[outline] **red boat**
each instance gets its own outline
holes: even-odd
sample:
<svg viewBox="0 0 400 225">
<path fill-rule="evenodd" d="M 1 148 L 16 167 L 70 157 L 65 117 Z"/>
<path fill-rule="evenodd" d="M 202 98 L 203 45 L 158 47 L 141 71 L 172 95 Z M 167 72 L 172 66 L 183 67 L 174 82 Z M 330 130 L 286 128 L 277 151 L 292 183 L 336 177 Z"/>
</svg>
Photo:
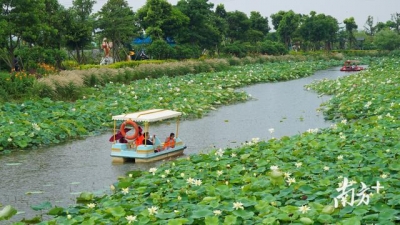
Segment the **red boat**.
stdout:
<svg viewBox="0 0 400 225">
<path fill-rule="evenodd" d="M 346 60 L 344 63 L 343 67 L 339 70 L 342 71 L 360 71 L 364 69 L 363 67 L 359 66 L 358 65 L 359 61 L 355 60 Z"/>
</svg>

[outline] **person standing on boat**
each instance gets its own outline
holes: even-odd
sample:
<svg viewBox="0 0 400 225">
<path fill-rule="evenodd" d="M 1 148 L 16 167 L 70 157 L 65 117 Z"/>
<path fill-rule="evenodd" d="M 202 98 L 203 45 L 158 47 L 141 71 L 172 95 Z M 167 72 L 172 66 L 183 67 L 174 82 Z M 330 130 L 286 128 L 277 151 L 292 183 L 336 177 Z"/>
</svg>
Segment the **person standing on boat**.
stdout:
<svg viewBox="0 0 400 225">
<path fill-rule="evenodd" d="M 175 137 L 174 133 L 171 133 L 169 137 L 167 137 L 164 143 L 163 149 L 165 149 L 174 148 L 175 146 Z"/>
</svg>

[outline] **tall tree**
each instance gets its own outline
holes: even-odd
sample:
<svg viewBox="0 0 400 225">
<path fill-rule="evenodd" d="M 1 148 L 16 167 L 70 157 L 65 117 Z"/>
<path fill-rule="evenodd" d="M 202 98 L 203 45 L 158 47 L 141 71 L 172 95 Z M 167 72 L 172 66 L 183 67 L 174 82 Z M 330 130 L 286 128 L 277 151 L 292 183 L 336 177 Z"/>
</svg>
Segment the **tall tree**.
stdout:
<svg viewBox="0 0 400 225">
<path fill-rule="evenodd" d="M 176 37 L 182 28 L 187 26 L 189 22 L 189 18 L 176 8 L 171 5 L 168 1 L 164 0 L 147 0 L 145 5 L 137 11 L 135 16 L 138 24 L 140 28 L 145 30 L 147 35 L 151 36 L 154 39 L 164 39 L 167 37 Z"/>
<path fill-rule="evenodd" d="M 376 26 L 375 28 L 373 18 L 372 16 L 368 16 L 367 20 L 364 26 L 365 32 L 367 35 L 372 36 L 375 34 Z"/>
<path fill-rule="evenodd" d="M 203 48 L 210 48 L 220 43 L 222 39 L 222 37 L 218 29 L 215 25 L 215 18 L 213 10 L 214 4 L 208 2 L 208 0 L 179 0 L 176 7 L 190 19 L 189 24 L 184 32 L 179 35 L 179 39 L 183 42 L 189 43 L 201 46 Z"/>
<path fill-rule="evenodd" d="M 106 4 L 100 10 L 97 15 L 98 28 L 101 29 L 100 33 L 109 40 L 113 41 L 113 46 L 112 50 L 114 57 L 117 61 L 120 60 L 119 54 L 116 50 L 124 49 L 122 46 L 126 43 L 131 41 L 134 35 L 138 30 L 135 26 L 135 17 L 134 13 L 128 5 L 127 1 L 123 0 L 108 0 Z M 128 55 L 125 51 L 123 55 Z"/>
<path fill-rule="evenodd" d="M 347 40 L 349 44 L 349 48 L 353 48 L 352 47 L 356 40 L 355 39 L 354 32 L 358 27 L 354 19 L 354 17 L 349 17 L 351 18 L 348 18 L 343 21 L 345 25 L 345 29 L 347 34 Z"/>
<path fill-rule="evenodd" d="M 335 39 L 337 33 L 339 29 L 338 23 L 336 19 L 330 16 L 326 16 L 325 14 L 316 14 L 316 12 L 312 11 L 309 16 L 304 16 L 303 21 L 299 29 L 299 32 L 303 39 L 312 45 L 313 45 L 314 49 L 317 48 L 320 43 L 323 42 L 326 50 L 330 50 L 332 47 L 332 43 Z"/>
<path fill-rule="evenodd" d="M 391 21 L 393 22 L 393 26 L 394 30 L 398 33 L 396 34 L 400 34 L 400 13 L 395 13 L 391 15 Z"/>
<path fill-rule="evenodd" d="M 30 1 L 32 0 L 21 0 L 17 1 L 9 0 L 0 0 L 1 9 L 0 16 L 0 55 L 1 58 L 11 69 L 13 64 L 14 54 L 15 49 L 20 45 L 21 39 L 29 43 L 34 43 L 37 39 L 40 33 L 42 22 L 40 19 L 43 13 L 42 9 L 44 8 L 44 0 Z"/>
<path fill-rule="evenodd" d="M 71 49 L 75 50 L 76 56 L 76 61 L 79 63 L 85 63 L 84 53 L 83 55 L 84 47 L 91 43 L 92 39 L 92 33 L 94 29 L 94 21 L 91 16 L 90 18 L 95 2 L 94 0 L 73 0 L 73 6 L 68 10 L 68 14 L 66 16 L 66 23 L 68 23 L 68 28 L 69 28 L 66 32 L 66 46 Z"/>
<path fill-rule="evenodd" d="M 287 13 L 284 11 L 280 10 L 280 11 L 274 14 L 271 14 L 271 18 L 273 27 L 275 31 L 277 31 L 281 20 L 283 19 L 283 16 Z"/>
<path fill-rule="evenodd" d="M 297 30 L 299 27 L 301 15 L 295 13 L 291 10 L 284 14 L 279 24 L 277 31 L 281 39 L 286 46 L 288 48 L 291 43 L 291 39 L 293 35 Z"/>
<path fill-rule="evenodd" d="M 232 43 L 239 40 L 242 41 L 246 41 L 247 39 L 246 33 L 250 30 L 251 22 L 246 14 L 237 10 L 233 12 L 228 12 L 227 18 L 228 26 L 229 27 L 227 36 L 231 41 Z"/>
<path fill-rule="evenodd" d="M 253 11 L 251 12 L 250 13 L 250 28 L 254 30 L 262 32 L 262 34 L 266 35 L 270 30 L 269 24 L 268 17 L 262 17 L 262 16 L 259 12 Z"/>
</svg>

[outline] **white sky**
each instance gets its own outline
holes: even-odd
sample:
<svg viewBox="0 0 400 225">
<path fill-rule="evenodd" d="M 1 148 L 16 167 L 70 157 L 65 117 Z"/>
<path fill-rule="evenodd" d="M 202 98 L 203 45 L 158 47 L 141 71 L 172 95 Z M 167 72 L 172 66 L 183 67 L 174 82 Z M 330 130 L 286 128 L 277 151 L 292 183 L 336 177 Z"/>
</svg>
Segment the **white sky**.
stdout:
<svg viewBox="0 0 400 225">
<path fill-rule="evenodd" d="M 332 16 L 342 23 L 344 19 L 348 18 L 352 16 L 354 17 L 359 29 L 363 29 L 366 21 L 369 15 L 373 16 L 375 25 L 378 22 L 385 22 L 391 19 L 391 15 L 395 13 L 400 13 L 400 0 L 208 0 L 215 5 L 224 4 L 226 11 L 233 11 L 237 10 L 248 14 L 252 11 L 257 11 L 261 13 L 261 15 L 269 17 L 270 21 L 270 15 L 276 13 L 281 10 L 287 11 L 292 9 L 295 13 L 308 14 L 312 11 Z M 127 0 L 133 11 L 136 11 L 146 3 L 146 0 Z M 93 11 L 98 11 L 108 0 L 98 0 Z M 68 8 L 72 5 L 72 0 L 59 0 L 60 4 L 61 4 Z M 168 0 L 171 4 L 175 5 L 178 0 Z"/>
</svg>

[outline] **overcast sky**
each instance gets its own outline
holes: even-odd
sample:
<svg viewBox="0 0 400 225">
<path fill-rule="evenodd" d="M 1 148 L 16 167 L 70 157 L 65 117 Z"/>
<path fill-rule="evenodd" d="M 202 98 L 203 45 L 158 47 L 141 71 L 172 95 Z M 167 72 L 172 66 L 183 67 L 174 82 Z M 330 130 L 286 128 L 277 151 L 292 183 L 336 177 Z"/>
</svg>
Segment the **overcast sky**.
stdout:
<svg viewBox="0 0 400 225">
<path fill-rule="evenodd" d="M 378 22 L 385 22 L 391 19 L 391 15 L 395 13 L 400 13 L 400 0 L 209 0 L 209 2 L 214 3 L 214 7 L 219 4 L 223 4 L 228 12 L 237 10 L 248 14 L 252 11 L 257 11 L 261 13 L 261 15 L 269 17 L 270 21 L 270 15 L 282 10 L 287 11 L 292 9 L 295 13 L 308 14 L 312 11 L 332 16 L 342 23 L 345 18 L 354 17 L 359 29 L 363 29 L 366 21 L 369 15 L 373 16 L 375 25 Z M 127 0 L 129 4 L 135 12 L 145 4 L 147 0 Z M 97 3 L 94 8 L 94 11 L 98 11 L 108 0 L 97 0 Z M 72 5 L 72 0 L 58 0 L 61 4 L 68 8 Z M 178 0 L 168 0 L 171 4 L 175 5 Z"/>
</svg>

